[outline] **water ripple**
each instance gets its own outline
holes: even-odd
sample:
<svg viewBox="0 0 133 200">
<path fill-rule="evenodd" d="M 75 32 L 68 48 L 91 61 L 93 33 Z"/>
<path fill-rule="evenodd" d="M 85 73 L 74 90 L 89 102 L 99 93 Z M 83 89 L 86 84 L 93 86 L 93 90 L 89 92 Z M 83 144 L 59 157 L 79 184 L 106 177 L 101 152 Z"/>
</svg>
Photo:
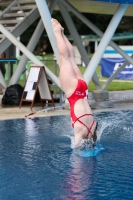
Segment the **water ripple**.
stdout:
<svg viewBox="0 0 133 200">
<path fill-rule="evenodd" d="M 133 172 L 133 158 L 132 154 L 133 150 L 133 124 L 132 120 L 133 116 L 133 111 L 121 111 L 115 112 L 99 113 L 95 115 L 96 120 L 99 121 L 98 134 L 98 143 L 95 149 L 81 149 L 77 151 L 71 148 L 73 139 L 73 130 L 71 127 L 71 122 L 69 116 L 61 116 L 41 118 L 0 121 L 0 199 L 8 200 L 21 199 L 31 200 L 42 199 L 76 199 L 80 200 L 93 199 L 103 200 L 132 199 L 133 195 L 132 188 Z"/>
</svg>

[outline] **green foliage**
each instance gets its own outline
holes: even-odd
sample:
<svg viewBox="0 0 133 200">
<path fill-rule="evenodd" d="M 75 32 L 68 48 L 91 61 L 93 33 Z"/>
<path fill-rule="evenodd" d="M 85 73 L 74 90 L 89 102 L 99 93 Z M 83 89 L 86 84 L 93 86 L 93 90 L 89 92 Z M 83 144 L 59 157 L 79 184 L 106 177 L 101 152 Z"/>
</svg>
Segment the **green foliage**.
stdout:
<svg viewBox="0 0 133 200">
<path fill-rule="evenodd" d="M 102 31 L 104 32 L 106 29 L 112 18 L 112 16 L 111 15 L 97 14 L 87 13 L 83 13 L 83 15 Z M 70 15 L 77 30 L 80 35 L 84 35 L 95 34 L 89 27 L 84 24 L 81 20 L 76 17 L 73 13 L 69 12 Z M 42 49 L 45 43 L 46 45 L 47 43 L 47 47 L 45 50 L 46 53 L 53 53 L 53 51 L 49 40 L 47 36 L 46 30 L 44 30 L 36 47 L 34 51 L 35 56 L 36 55 L 39 54 L 41 48 Z M 116 33 L 131 32 L 133 32 L 132 17 L 123 17 L 116 31 Z M 26 47 L 28 43 L 28 42 L 37 26 L 39 22 L 40 18 L 38 18 L 21 36 L 21 41 Z M 63 26 L 64 28 L 64 32 L 66 35 L 70 35 L 70 33 L 62 16 L 60 12 L 61 11 L 54 10 L 52 14 L 52 17 L 57 19 Z M 120 45 L 132 44 L 133 43 L 132 40 L 125 41 L 120 41 L 116 43 Z M 90 44 L 93 53 L 94 44 L 92 43 L 91 43 Z"/>
<path fill-rule="evenodd" d="M 133 90 L 133 81 L 129 81 L 119 80 L 116 79 L 106 87 L 105 90 L 112 91 L 116 91 L 129 90 Z M 50 59 L 53 55 L 50 54 L 47 58 L 45 62 L 46 65 L 49 69 L 50 70 L 54 73 L 55 70 L 54 67 L 55 66 L 54 61 L 50 60 Z M 104 82 L 108 80 L 108 78 L 104 77 L 101 76 L 101 69 L 99 65 L 97 69 L 96 68 L 96 73 L 98 77 L 100 80 L 100 81 L 101 86 L 106 83 Z M 95 90 L 96 90 L 96 88 L 93 82 L 91 80 L 88 87 L 90 93 L 91 92 Z M 79 66 L 79 68 L 82 74 L 84 74 L 84 73 L 86 69 L 85 67 Z M 23 87 L 25 85 L 24 80 L 20 79 L 19 81 L 19 85 L 20 83 Z M 57 74 L 55 75 L 59 76 L 59 68 L 57 65 Z M 58 90 L 57 90 L 58 92 L 60 91 Z"/>
<path fill-rule="evenodd" d="M 104 32 L 106 29 L 112 18 L 112 16 L 110 15 L 97 14 L 83 13 L 83 15 L 102 31 Z M 133 86 L 132 82 L 126 81 L 120 81 L 114 80 L 113 82 L 108 85 L 105 89 L 110 91 L 121 90 L 132 90 Z M 96 34 L 91 30 L 83 23 L 72 13 L 70 11 L 70 15 L 76 27 L 79 34 L 81 35 Z M 132 17 L 123 17 L 115 33 L 132 32 L 133 32 Z M 39 55 L 39 49 L 43 47 L 43 46 L 46 41 L 48 48 L 46 49 L 46 53 L 45 57 L 48 57 L 48 53 L 53 53 L 49 39 L 48 38 L 45 29 L 38 43 L 34 52 L 35 55 Z M 38 19 L 33 25 L 22 34 L 21 39 L 22 43 L 27 46 L 29 39 L 33 33 L 40 19 Z M 61 24 L 63 24 L 65 34 L 68 35 L 70 34 L 63 18 L 60 12 L 61 11 L 54 11 L 52 15 L 52 17 L 57 19 Z M 120 45 L 131 45 L 133 42 L 133 40 L 124 40 L 126 41 L 122 41 L 116 42 Z M 97 89 L 96 88 L 91 80 L 89 84 L 89 90 L 90 92 Z M 96 71 L 98 77 L 100 78 L 101 76 L 101 71 L 100 66 L 99 66 Z M 102 86 L 104 84 L 107 79 L 108 78 L 102 77 L 100 81 Z M 50 70 L 54 72 L 53 66 L 47 63 L 46 62 L 46 66 L 49 65 Z M 86 68 L 82 67 L 79 67 L 82 73 L 83 75 L 84 73 Z M 58 67 L 57 74 L 58 76 L 59 74 L 59 69 Z"/>
<path fill-rule="evenodd" d="M 126 81 L 122 81 L 116 82 L 118 81 L 114 81 L 108 85 L 105 89 L 109 91 L 114 91 L 129 90 L 133 90 L 133 80 L 132 82 Z"/>
<path fill-rule="evenodd" d="M 129 82 L 130 81 L 124 81 L 120 80 L 120 81 L 115 80 L 109 84 L 105 89 L 105 90 L 112 91 L 118 91 L 129 90 L 133 90 L 133 81 Z M 92 81 L 89 83 L 89 88 L 88 86 L 89 92 L 93 92 L 91 91 L 96 90 L 96 88 Z M 105 84 L 105 81 L 100 81 L 101 85 Z"/>
</svg>

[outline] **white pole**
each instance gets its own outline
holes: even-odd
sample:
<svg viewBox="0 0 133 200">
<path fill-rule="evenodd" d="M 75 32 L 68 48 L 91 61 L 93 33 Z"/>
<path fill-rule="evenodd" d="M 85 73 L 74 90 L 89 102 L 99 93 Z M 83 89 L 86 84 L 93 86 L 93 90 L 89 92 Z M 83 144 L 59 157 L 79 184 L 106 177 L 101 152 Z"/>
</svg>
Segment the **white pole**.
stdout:
<svg viewBox="0 0 133 200">
<path fill-rule="evenodd" d="M 85 81 L 86 79 L 87 83 L 89 83 L 99 63 L 105 50 L 111 39 L 120 21 L 126 10 L 128 6 L 127 4 L 120 4 L 110 23 L 102 39 L 101 40 L 101 41 L 97 49 L 92 58 L 84 75 Z"/>
<path fill-rule="evenodd" d="M 32 53 L 37 43 L 40 38 L 40 37 L 44 30 L 44 27 L 42 19 L 40 19 L 39 24 L 38 24 L 36 29 L 33 34 L 28 44 L 27 49 L 31 51 Z M 23 55 L 17 67 L 17 68 L 14 73 L 11 79 L 10 78 L 9 86 L 14 84 L 17 83 L 20 77 L 20 76 L 24 70 L 25 70 L 28 59 L 24 53 Z M 56 1 L 52 2 L 49 2 L 49 6 L 48 4 L 50 12 L 52 13 L 54 8 L 56 4 Z M 17 47 L 16 49 L 18 49 Z"/>
<path fill-rule="evenodd" d="M 22 57 L 21 58 L 21 59 L 18 64 L 17 68 L 14 73 L 10 80 L 8 85 L 11 86 L 9 85 L 13 85 L 18 82 L 18 81 L 20 77 L 20 76 L 25 69 L 26 69 L 26 65 L 28 60 L 27 56 L 24 53 Z M 27 49 L 31 51 L 29 52 L 33 52 L 34 49 L 38 41 L 39 40 L 42 33 L 44 29 L 44 26 L 42 20 L 40 20 L 40 21 L 30 40 L 28 44 Z M 17 47 L 16 49 L 18 49 Z"/>
<path fill-rule="evenodd" d="M 57 59 L 57 63 L 59 64 L 60 63 L 59 52 L 57 46 L 56 40 L 52 27 L 51 21 L 51 17 L 47 4 L 45 0 L 35 0 L 39 11 L 44 25 L 49 38 L 51 44 Z"/>
<path fill-rule="evenodd" d="M 16 50 L 16 58 L 20 56 L 20 51 L 17 47 Z M 20 41 L 20 35 L 17 39 Z"/>
<path fill-rule="evenodd" d="M 23 52 L 32 62 L 38 66 L 44 66 L 44 64 L 35 57 L 26 47 L 11 34 L 1 23 L 0 25 L 0 30 L 9 40 Z M 61 88 L 59 80 L 57 77 L 58 76 L 55 76 L 45 65 L 45 69 L 47 74 L 55 83 L 59 88 Z"/>
<path fill-rule="evenodd" d="M 86 65 L 87 66 L 90 60 L 88 55 L 82 43 L 81 38 L 80 38 L 75 26 L 67 10 L 63 4 L 59 2 L 58 5 L 61 13 L 71 34 L 74 39 L 74 41 L 80 53 L 83 60 Z M 93 81 L 97 88 L 99 89 L 101 88 L 100 83 L 96 74 L 94 73 L 93 77 L 92 78 Z"/>
<path fill-rule="evenodd" d="M 65 0 L 60 0 L 62 3 L 64 5 L 73 13 L 85 24 L 92 30 L 100 37 L 102 38 L 103 36 L 103 32 L 98 28 L 89 20 L 82 14 L 77 10 L 66 0 L 64 1 Z M 109 45 L 114 49 L 124 58 L 130 63 L 133 64 L 133 59 L 127 54 L 116 44 L 112 41 L 110 41 Z"/>
<path fill-rule="evenodd" d="M 7 87 L 6 84 L 5 80 L 2 74 L 1 69 L 0 72 L 0 88 L 6 89 L 5 88 Z"/>
<path fill-rule="evenodd" d="M 95 41 L 95 52 L 97 50 L 98 44 L 97 38 Z"/>
</svg>

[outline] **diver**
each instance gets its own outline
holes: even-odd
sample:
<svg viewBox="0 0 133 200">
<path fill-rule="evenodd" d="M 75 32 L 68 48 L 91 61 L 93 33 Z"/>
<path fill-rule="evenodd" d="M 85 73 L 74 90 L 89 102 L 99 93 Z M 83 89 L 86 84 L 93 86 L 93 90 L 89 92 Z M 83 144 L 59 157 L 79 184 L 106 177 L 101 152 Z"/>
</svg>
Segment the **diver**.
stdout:
<svg viewBox="0 0 133 200">
<path fill-rule="evenodd" d="M 60 80 L 61 86 L 63 90 L 65 93 L 70 105 L 70 114 L 72 122 L 72 127 L 74 128 L 75 140 L 75 147 L 76 147 L 80 146 L 80 142 L 82 139 L 86 139 L 87 141 L 91 141 L 94 147 L 97 139 L 97 123 L 95 120 L 88 102 L 88 87 L 80 71 L 75 62 L 75 58 L 73 47 L 64 34 L 64 29 L 61 25 L 57 20 L 52 18 L 51 21 L 53 29 L 56 39 L 58 48 L 60 55 Z"/>
</svg>

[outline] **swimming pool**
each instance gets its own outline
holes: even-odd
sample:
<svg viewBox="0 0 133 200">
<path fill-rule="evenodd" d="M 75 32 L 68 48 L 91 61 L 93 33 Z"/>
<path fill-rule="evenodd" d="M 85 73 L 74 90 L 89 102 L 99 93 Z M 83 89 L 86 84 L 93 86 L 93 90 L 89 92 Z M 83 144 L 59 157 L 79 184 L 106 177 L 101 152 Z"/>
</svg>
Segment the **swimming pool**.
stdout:
<svg viewBox="0 0 133 200">
<path fill-rule="evenodd" d="M 84 156 L 84 154 L 80 155 L 72 149 L 73 131 L 71 128 L 71 124 L 69 116 L 58 116 L 30 119 L 20 119 L 0 121 L 0 199 L 5 200 L 43 200 L 57 200 L 64 199 L 81 200 L 96 199 L 100 200 L 107 199 L 116 200 L 129 199 L 133 198 L 133 149 L 133 111 L 120 111 L 118 112 L 107 112 L 95 114 L 95 118 L 99 121 L 99 132 L 101 136 L 100 144 L 103 148 L 98 152 L 96 156 Z"/>
</svg>

